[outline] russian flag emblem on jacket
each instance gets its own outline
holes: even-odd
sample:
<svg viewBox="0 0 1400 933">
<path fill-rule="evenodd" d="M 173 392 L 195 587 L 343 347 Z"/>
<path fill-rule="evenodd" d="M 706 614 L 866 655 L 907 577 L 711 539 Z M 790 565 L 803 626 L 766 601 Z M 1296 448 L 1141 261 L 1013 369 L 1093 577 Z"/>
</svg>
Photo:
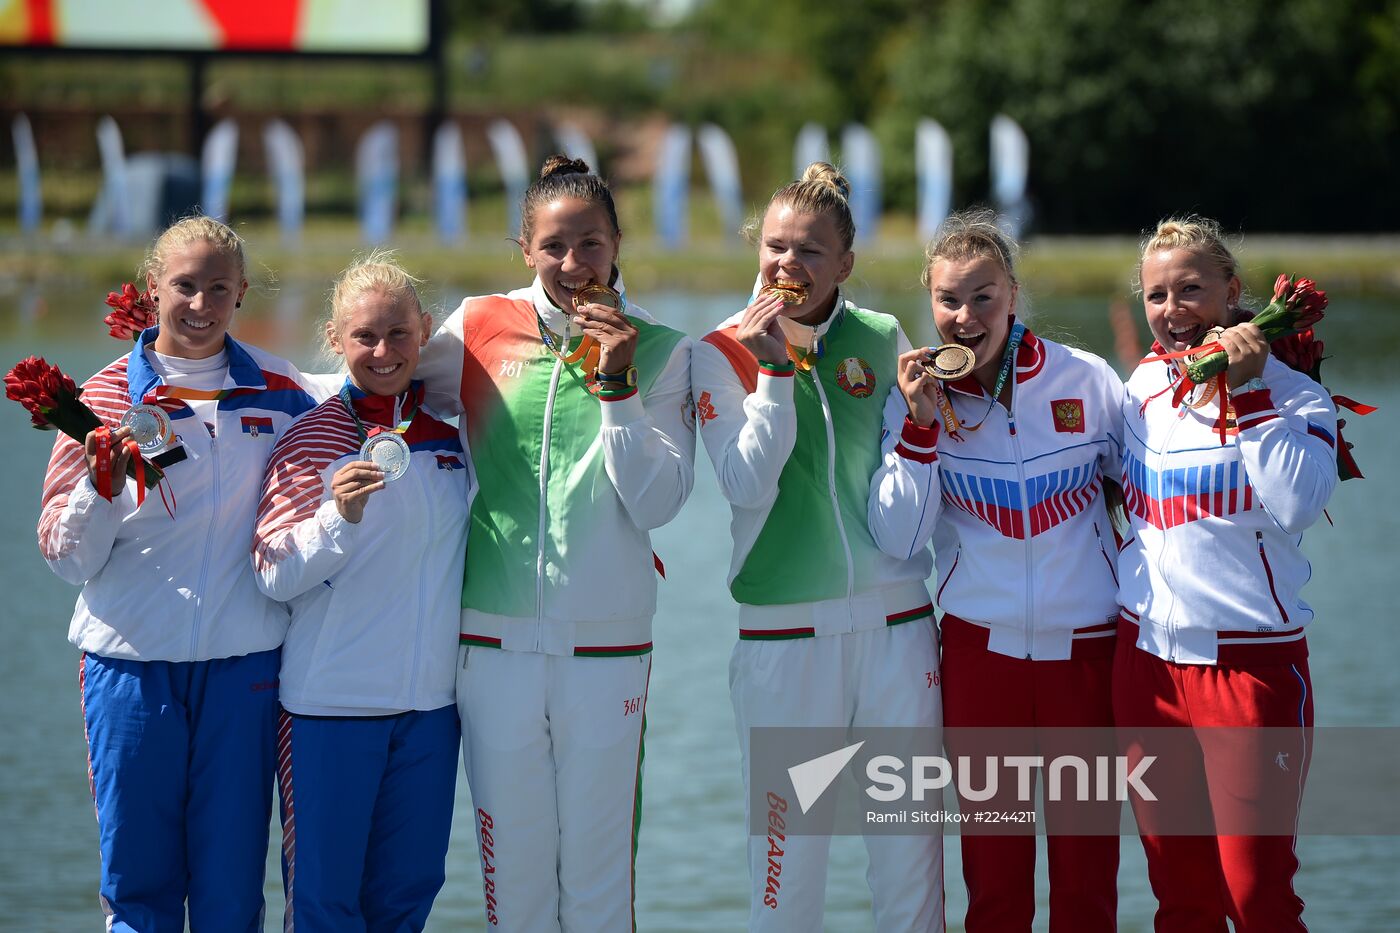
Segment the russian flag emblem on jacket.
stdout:
<svg viewBox="0 0 1400 933">
<path fill-rule="evenodd" d="M 243 433 L 248 434 L 254 438 L 264 434 L 271 436 L 273 432 L 273 422 L 271 417 L 263 416 L 242 416 L 241 421 Z"/>
</svg>

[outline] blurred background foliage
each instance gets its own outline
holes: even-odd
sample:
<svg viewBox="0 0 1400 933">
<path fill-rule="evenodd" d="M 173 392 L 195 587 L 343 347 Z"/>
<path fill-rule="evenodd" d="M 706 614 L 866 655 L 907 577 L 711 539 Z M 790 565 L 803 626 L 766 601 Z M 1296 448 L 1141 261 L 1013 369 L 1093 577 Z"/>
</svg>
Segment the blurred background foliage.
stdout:
<svg viewBox="0 0 1400 933">
<path fill-rule="evenodd" d="M 561 113 L 583 121 L 594 137 L 606 173 L 625 186 L 648 182 L 647 143 L 668 120 L 718 123 L 735 138 L 748 199 L 758 201 L 792 174 L 792 144 L 798 127 L 810 120 L 829 127 L 834 143 L 849 120 L 870 124 L 882 143 L 887 210 L 910 214 L 914 206 L 914 125 L 923 116 L 939 120 L 954 141 L 955 207 L 987 199 L 988 125 L 1001 112 L 1018 121 L 1030 137 L 1033 232 L 1089 234 L 1135 230 L 1165 213 L 1195 210 L 1217 216 L 1230 227 L 1283 232 L 1395 231 L 1400 189 L 1391 179 L 1400 161 L 1400 0 L 863 0 L 441 0 L 448 114 L 468 122 L 504 115 L 521 125 L 536 161 L 551 147 L 539 126 Z M 431 95 L 431 71 L 417 63 L 230 58 L 209 63 L 203 103 L 212 116 L 302 114 L 301 133 L 332 126 L 334 113 L 421 119 Z M 179 60 L 12 57 L 0 61 L 0 94 L 7 110 L 137 108 L 178 118 L 187 92 Z M 307 166 L 323 176 L 307 205 L 313 210 L 351 211 L 348 129 L 310 153 Z M 476 159 L 468 182 L 474 191 L 492 191 L 500 181 L 488 159 Z M 88 136 L 80 154 L 60 155 L 55 170 L 79 172 L 97 156 Z M 424 184 L 425 166 L 408 164 L 406 189 Z"/>
</svg>

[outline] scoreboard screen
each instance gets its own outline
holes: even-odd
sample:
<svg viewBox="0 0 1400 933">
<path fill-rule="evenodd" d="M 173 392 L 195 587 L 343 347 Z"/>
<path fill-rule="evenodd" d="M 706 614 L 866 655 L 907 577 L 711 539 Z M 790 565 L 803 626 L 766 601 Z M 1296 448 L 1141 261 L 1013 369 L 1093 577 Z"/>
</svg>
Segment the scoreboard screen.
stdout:
<svg viewBox="0 0 1400 933">
<path fill-rule="evenodd" d="M 237 52 L 285 52 L 414 55 L 428 51 L 430 35 L 430 0 L 0 0 L 0 46 L 88 49 Z"/>
</svg>

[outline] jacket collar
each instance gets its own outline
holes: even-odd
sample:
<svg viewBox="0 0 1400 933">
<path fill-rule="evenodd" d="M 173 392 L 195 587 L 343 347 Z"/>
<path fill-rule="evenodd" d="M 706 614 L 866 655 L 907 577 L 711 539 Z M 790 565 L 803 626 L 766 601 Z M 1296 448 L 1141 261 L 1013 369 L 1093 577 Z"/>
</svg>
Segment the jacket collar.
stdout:
<svg viewBox="0 0 1400 933">
<path fill-rule="evenodd" d="M 387 396 L 369 395 L 360 389 L 347 377 L 343 388 L 348 394 L 357 415 L 363 420 L 380 425 L 394 426 L 396 411 L 404 413 L 421 408 L 425 394 L 424 383 L 419 380 L 412 380 L 408 389 L 397 396 Z"/>
<path fill-rule="evenodd" d="M 129 395 L 133 405 L 140 404 L 144 397 L 160 384 L 160 379 L 146 354 L 146 348 L 152 347 L 159 334 L 159 326 L 155 325 L 142 331 L 127 360 L 127 378 Z M 267 389 L 267 385 L 262 369 L 243 346 L 229 335 L 224 335 L 224 348 L 228 358 L 228 371 L 225 381 L 225 388 Z"/>
</svg>

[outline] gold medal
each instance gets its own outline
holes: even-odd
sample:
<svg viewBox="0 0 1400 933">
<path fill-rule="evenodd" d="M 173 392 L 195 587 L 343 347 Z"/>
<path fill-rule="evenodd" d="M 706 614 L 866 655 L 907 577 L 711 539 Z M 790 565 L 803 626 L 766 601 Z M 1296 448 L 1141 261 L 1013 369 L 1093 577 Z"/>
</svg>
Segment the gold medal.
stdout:
<svg viewBox="0 0 1400 933">
<path fill-rule="evenodd" d="M 576 310 L 587 304 L 598 304 L 618 310 L 622 308 L 621 296 L 618 292 L 605 284 L 597 283 L 589 283 L 573 293 L 573 303 Z"/>
<path fill-rule="evenodd" d="M 808 297 L 807 286 L 797 282 L 780 281 L 762 287 L 758 293 L 762 296 L 775 296 L 781 298 L 785 305 L 800 305 L 806 302 Z"/>
<path fill-rule="evenodd" d="M 975 363 L 975 355 L 972 350 L 958 343 L 948 343 L 932 349 L 931 356 L 927 357 L 922 367 L 928 375 L 938 380 L 953 381 L 963 378 L 973 371 Z"/>
</svg>

